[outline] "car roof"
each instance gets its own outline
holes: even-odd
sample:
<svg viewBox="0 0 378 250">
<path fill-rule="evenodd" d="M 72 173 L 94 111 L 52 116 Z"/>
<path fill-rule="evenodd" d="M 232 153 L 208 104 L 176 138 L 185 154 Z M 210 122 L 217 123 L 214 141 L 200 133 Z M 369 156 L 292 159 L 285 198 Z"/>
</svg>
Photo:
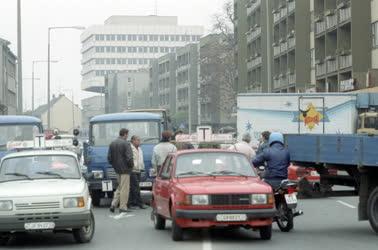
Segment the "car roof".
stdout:
<svg viewBox="0 0 378 250">
<path fill-rule="evenodd" d="M 151 113 L 143 112 L 137 113 L 139 112 L 130 112 L 126 113 L 118 113 L 110 114 L 100 115 L 93 117 L 90 121 L 90 123 L 111 122 L 122 121 L 129 120 L 133 121 L 154 120 L 160 121 L 161 120 L 161 116 L 160 115 Z"/>
<path fill-rule="evenodd" d="M 41 123 L 41 120 L 37 118 L 32 116 L 14 115 L 1 115 L 0 118 L 0 125 L 5 124 L 19 124 L 17 123 L 26 124 L 36 124 Z"/>
<path fill-rule="evenodd" d="M 187 150 L 181 150 L 171 154 L 174 155 L 178 156 L 191 154 L 198 153 L 231 153 L 244 155 L 241 153 L 236 151 L 221 149 L 191 149 Z"/>
<path fill-rule="evenodd" d="M 66 150 L 27 150 L 18 152 L 14 153 L 11 153 L 2 158 L 2 160 L 4 160 L 10 158 L 24 157 L 33 156 L 55 155 L 70 156 L 76 157 L 77 156 L 74 152 Z"/>
</svg>

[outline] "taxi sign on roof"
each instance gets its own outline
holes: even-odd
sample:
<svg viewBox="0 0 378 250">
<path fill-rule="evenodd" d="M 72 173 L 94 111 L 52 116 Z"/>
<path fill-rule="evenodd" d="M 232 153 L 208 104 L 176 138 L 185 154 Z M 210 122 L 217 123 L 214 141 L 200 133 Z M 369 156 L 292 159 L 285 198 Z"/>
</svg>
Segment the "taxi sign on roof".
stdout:
<svg viewBox="0 0 378 250">
<path fill-rule="evenodd" d="M 189 134 L 180 134 L 176 136 L 175 140 L 178 142 L 190 142 L 194 143 L 207 142 L 232 142 L 233 138 L 232 134 L 213 134 L 212 132 L 212 128 L 209 126 L 201 126 L 197 127 L 197 133 Z"/>
<path fill-rule="evenodd" d="M 43 135 L 39 135 L 34 138 L 34 140 L 26 141 L 11 141 L 7 143 L 7 146 L 8 150 L 17 149 L 46 149 L 61 148 L 72 147 L 73 143 L 73 140 L 71 139 L 48 140 L 47 139 L 46 141 Z"/>
</svg>

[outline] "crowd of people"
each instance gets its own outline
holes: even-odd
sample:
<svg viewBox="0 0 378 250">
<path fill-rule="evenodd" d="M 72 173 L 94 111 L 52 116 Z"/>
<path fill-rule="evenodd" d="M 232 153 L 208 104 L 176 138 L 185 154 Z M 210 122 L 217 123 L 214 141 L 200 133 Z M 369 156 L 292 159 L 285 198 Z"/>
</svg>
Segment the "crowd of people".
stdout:
<svg viewBox="0 0 378 250">
<path fill-rule="evenodd" d="M 140 147 L 141 141 L 140 137 L 136 135 L 132 136 L 130 142 L 128 141 L 129 129 L 121 129 L 119 133 L 119 137 L 110 144 L 108 154 L 108 161 L 112 166 L 117 174 L 118 182 L 118 186 L 113 198 L 110 209 L 111 212 L 115 212 L 115 208 L 119 208 L 119 213 L 125 213 L 138 208 L 145 209 L 146 207 L 143 203 L 139 185 L 141 177 L 141 173 L 145 168 L 142 148 Z M 242 136 L 242 140 L 230 146 L 229 150 L 237 151 L 245 155 L 250 162 L 256 167 L 264 166 L 265 168 L 263 179 L 274 188 L 278 187 L 283 179 L 287 179 L 288 175 L 288 168 L 290 164 L 290 156 L 288 151 L 284 145 L 284 138 L 281 133 L 264 131 L 261 135 L 259 145 L 255 148 L 251 146 L 251 135 L 247 133 Z M 191 149 L 195 148 L 189 143 L 179 142 L 175 145 L 171 142 L 172 136 L 176 137 L 182 134 L 182 131 L 178 131 L 174 135 L 169 131 L 163 131 L 160 143 L 154 146 L 151 163 L 153 168 L 157 174 L 169 153 L 174 153 L 178 150 Z"/>
</svg>

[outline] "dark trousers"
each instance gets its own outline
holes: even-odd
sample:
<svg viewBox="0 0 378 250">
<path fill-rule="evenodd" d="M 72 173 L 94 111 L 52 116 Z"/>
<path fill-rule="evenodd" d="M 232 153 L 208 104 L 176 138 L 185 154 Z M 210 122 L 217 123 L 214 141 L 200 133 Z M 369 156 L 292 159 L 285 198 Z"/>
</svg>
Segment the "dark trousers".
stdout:
<svg viewBox="0 0 378 250">
<path fill-rule="evenodd" d="M 128 206 L 141 206 L 143 203 L 141 196 L 139 183 L 140 184 L 141 175 L 140 173 L 132 172 L 130 175 L 130 193 L 129 197 Z"/>
</svg>

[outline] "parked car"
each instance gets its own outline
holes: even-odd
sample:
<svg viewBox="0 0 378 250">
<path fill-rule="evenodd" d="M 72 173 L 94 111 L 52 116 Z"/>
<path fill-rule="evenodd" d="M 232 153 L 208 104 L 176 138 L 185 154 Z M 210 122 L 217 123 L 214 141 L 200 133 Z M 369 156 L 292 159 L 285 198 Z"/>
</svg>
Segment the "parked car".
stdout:
<svg viewBox="0 0 378 250">
<path fill-rule="evenodd" d="M 181 151 L 169 155 L 159 172 L 153 187 L 152 208 L 152 219 L 157 230 L 164 230 L 167 220 L 172 220 L 172 240 L 178 241 L 183 240 L 185 228 L 238 227 L 259 230 L 261 238 L 267 240 L 271 239 L 273 218 L 276 213 L 272 188 L 258 177 L 254 169 L 243 154 L 237 152 L 215 149 L 200 149 L 194 150 Z"/>
</svg>

